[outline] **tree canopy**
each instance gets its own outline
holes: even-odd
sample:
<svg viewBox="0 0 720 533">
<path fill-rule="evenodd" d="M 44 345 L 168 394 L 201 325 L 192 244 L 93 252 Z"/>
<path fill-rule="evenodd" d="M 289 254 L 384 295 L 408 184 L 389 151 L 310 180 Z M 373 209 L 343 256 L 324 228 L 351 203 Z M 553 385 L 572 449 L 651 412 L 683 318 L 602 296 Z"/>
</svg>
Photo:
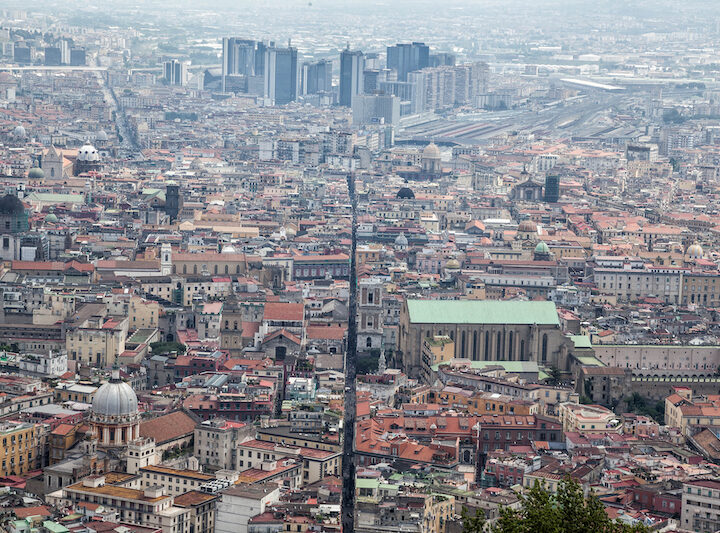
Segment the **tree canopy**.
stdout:
<svg viewBox="0 0 720 533">
<path fill-rule="evenodd" d="M 595 533 L 643 533 L 649 531 L 647 527 L 641 524 L 631 526 L 614 521 L 609 518 L 602 503 L 596 495 L 591 494 L 586 498 L 580 485 L 569 477 L 559 483 L 557 494 L 552 494 L 543 483 L 536 482 L 530 490 L 521 497 L 521 506 L 517 509 L 506 507 L 501 509 L 499 518 L 491 531 L 495 533 L 585 533 L 591 531 Z M 485 525 L 479 514 L 471 516 L 463 509 L 463 533 L 482 533 Z"/>
</svg>

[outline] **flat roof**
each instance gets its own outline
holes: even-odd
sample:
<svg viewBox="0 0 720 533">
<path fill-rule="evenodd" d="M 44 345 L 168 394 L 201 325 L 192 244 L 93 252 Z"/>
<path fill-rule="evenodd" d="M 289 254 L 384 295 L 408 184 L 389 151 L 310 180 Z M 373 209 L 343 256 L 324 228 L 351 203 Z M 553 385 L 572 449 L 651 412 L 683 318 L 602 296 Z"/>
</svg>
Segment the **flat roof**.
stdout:
<svg viewBox="0 0 720 533">
<path fill-rule="evenodd" d="M 146 497 L 143 490 L 134 489 L 112 485 L 104 485 L 96 487 L 85 486 L 82 481 L 69 486 L 65 489 L 79 492 L 102 495 L 116 498 L 154 503 L 171 497 L 166 495 L 153 498 Z"/>
<path fill-rule="evenodd" d="M 520 324 L 559 325 L 559 320 L 555 303 L 548 301 L 508 301 L 486 300 L 408 300 L 407 305 L 411 323 L 442 324 Z"/>
</svg>

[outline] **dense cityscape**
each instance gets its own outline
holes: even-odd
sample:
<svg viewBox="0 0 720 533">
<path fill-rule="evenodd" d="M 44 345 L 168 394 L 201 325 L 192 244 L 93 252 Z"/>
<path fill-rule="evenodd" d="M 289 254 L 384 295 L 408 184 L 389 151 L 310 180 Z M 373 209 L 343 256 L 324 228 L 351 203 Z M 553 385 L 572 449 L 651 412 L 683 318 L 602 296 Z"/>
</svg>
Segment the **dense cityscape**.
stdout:
<svg viewBox="0 0 720 533">
<path fill-rule="evenodd" d="M 704 0 L 593 4 L 584 0 L 522 2 L 269 0 L 265 2 L 47 2 L 11 0 L 0 5 L 0 528 L 5 533 L 440 533 L 601 531 L 716 532 L 720 530 L 720 20 L 720 6 Z"/>
</svg>

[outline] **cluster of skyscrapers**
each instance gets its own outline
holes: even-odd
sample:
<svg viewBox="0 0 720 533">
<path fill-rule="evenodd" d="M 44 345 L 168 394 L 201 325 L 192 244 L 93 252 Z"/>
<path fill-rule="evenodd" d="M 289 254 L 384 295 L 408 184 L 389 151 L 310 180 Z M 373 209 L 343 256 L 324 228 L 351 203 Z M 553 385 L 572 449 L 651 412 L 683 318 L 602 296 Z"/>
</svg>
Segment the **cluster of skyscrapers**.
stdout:
<svg viewBox="0 0 720 533">
<path fill-rule="evenodd" d="M 278 47 L 272 42 L 268 44 L 258 41 L 233 38 L 224 38 L 223 43 L 222 74 L 221 84 L 223 92 L 243 92 L 260 96 L 268 100 L 270 104 L 282 105 L 296 100 L 298 96 L 298 80 L 299 74 L 297 60 L 297 49 L 289 45 L 285 48 Z"/>
<path fill-rule="evenodd" d="M 269 105 L 283 105 L 301 98 L 318 97 L 319 101 L 353 108 L 355 121 L 359 123 L 392 122 L 403 115 L 474 103 L 477 97 L 486 89 L 487 67 L 483 62 L 455 66 L 455 55 L 447 53 L 430 54 L 429 46 L 422 42 L 402 43 L 386 47 L 386 61 L 382 64 L 377 54 L 365 54 L 359 50 L 351 50 L 349 46 L 340 52 L 339 71 L 339 83 L 333 88 L 333 60 L 325 59 L 299 64 L 297 50 L 291 46 L 283 48 L 253 40 L 225 38 L 223 42 L 223 54 L 221 88 L 222 92 L 242 92 L 262 97 Z"/>
</svg>

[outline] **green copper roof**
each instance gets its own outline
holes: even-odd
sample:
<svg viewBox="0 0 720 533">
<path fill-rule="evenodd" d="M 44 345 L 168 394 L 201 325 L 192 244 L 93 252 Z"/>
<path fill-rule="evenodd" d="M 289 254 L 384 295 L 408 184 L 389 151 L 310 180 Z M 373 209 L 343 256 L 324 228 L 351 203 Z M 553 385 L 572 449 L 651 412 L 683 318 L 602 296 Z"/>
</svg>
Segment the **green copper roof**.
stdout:
<svg viewBox="0 0 720 533">
<path fill-rule="evenodd" d="M 44 193 L 33 192 L 28 195 L 26 199 L 30 202 L 35 201 L 53 203 L 84 203 L 84 196 L 77 194 Z"/>
<path fill-rule="evenodd" d="M 602 367 L 607 366 L 601 361 L 593 356 L 581 356 L 577 357 L 578 361 L 584 366 Z"/>
<path fill-rule="evenodd" d="M 362 478 L 358 478 L 360 479 L 356 479 L 356 487 L 360 489 L 377 489 L 381 483 L 375 479 Z"/>
<path fill-rule="evenodd" d="M 592 345 L 589 336 L 583 335 L 571 335 L 570 337 L 574 344 L 574 347 L 578 349 L 591 349 Z"/>
<path fill-rule="evenodd" d="M 487 367 L 500 366 L 504 368 L 506 372 L 513 373 L 534 373 L 539 372 L 539 368 L 537 362 L 533 361 L 509 361 L 505 360 L 493 361 L 474 361 L 470 361 L 470 367 L 473 369 L 483 369 Z M 452 361 L 445 361 L 432 366 L 431 369 L 436 372 L 440 366 L 446 365 L 450 365 Z"/>
<path fill-rule="evenodd" d="M 407 304 L 411 323 L 446 324 L 523 324 L 560 325 L 555 304 L 548 301 L 507 301 L 485 300 L 408 300 Z"/>
</svg>

